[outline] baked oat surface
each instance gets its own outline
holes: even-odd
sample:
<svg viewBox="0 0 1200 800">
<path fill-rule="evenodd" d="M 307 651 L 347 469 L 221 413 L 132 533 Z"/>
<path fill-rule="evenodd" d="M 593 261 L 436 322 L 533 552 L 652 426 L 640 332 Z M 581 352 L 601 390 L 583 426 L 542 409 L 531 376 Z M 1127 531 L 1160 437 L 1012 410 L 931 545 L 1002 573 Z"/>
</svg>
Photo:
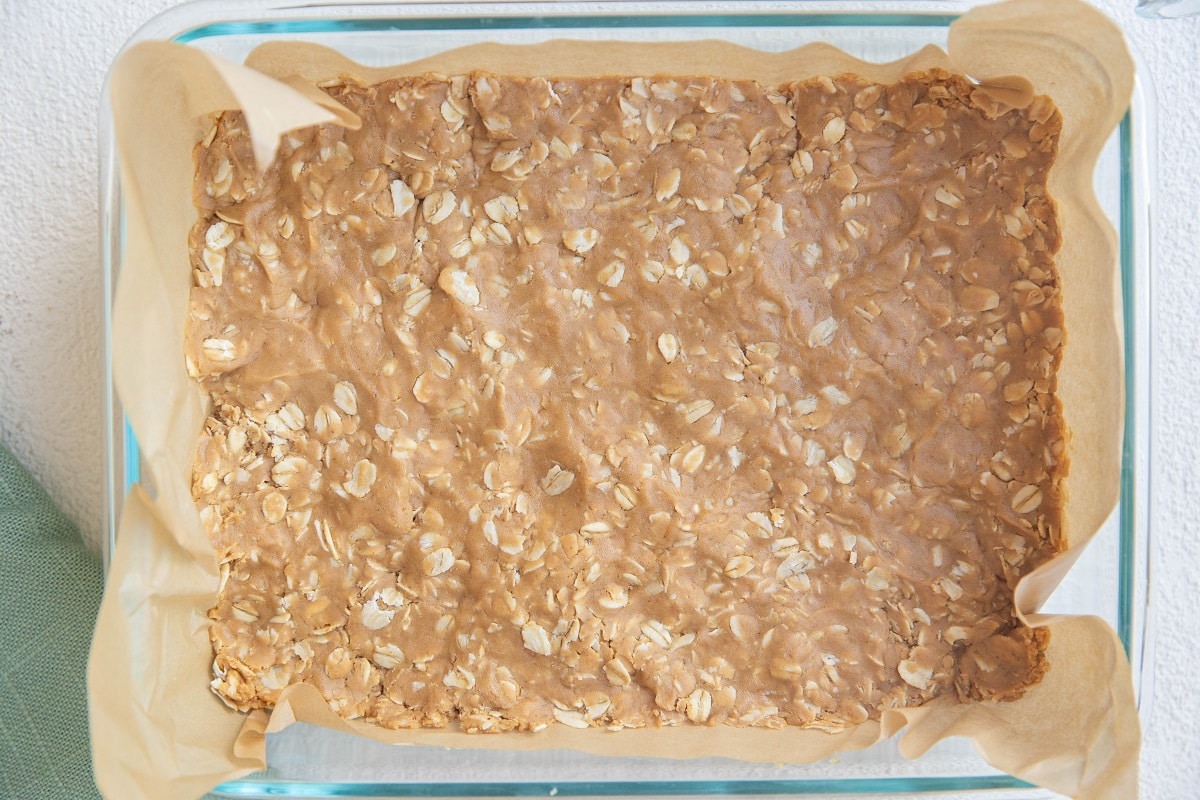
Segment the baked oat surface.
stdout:
<svg viewBox="0 0 1200 800">
<path fill-rule="evenodd" d="M 1019 576 L 1060 550 L 1064 430 L 1053 389 L 1064 332 L 1053 258 L 1059 235 L 1045 182 L 1055 154 L 1060 117 L 1044 98 L 1023 111 L 998 107 L 960 78 L 935 72 L 880 86 L 849 76 L 774 87 L 700 79 L 524 80 L 481 74 L 326 87 L 364 120 L 359 132 L 330 126 L 294 134 L 260 180 L 240 114 L 224 114 L 199 149 L 186 363 L 214 404 L 197 449 L 193 490 L 221 565 L 221 589 L 212 616 L 217 694 L 239 710 L 271 705 L 289 683 L 313 684 L 339 713 L 392 727 L 443 726 L 456 719 L 465 730 L 705 724 L 842 728 L 934 697 L 1011 698 L 1042 676 L 1044 641 L 1015 620 L 1011 591 Z"/>
</svg>

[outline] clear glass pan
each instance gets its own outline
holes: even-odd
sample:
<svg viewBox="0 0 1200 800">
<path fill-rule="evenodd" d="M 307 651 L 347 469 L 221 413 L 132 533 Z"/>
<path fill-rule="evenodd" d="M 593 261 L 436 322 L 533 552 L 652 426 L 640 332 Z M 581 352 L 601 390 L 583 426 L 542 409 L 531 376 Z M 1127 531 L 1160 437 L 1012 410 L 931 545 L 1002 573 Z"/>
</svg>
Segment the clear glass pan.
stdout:
<svg viewBox="0 0 1200 800">
<path fill-rule="evenodd" d="M 299 39 L 325 44 L 362 63 L 380 65 L 412 60 L 473 42 L 531 43 L 556 38 L 674 41 L 717 38 L 765 50 L 787 49 L 820 40 L 872 61 L 894 60 L 931 43 L 945 47 L 948 24 L 973 3 L 968 0 L 713 3 L 709 2 L 471 3 L 322 3 L 290 5 L 269 0 L 200 0 L 169 11 L 149 22 L 131 41 L 168 38 L 239 61 L 256 45 L 270 40 Z M 987 766 L 964 740 L 948 740 L 913 762 L 899 757 L 894 741 L 811 765 L 759 765 L 725 759 L 671 760 L 596 757 L 559 749 L 528 753 L 390 747 L 300 724 L 268 737 L 268 768 L 264 773 L 224 784 L 214 791 L 219 797 L 582 796 L 741 794 L 866 795 L 944 792 L 1000 798 L 1051 797 Z M 1126 415 L 1120 505 L 1051 601 L 1047 611 L 1098 615 L 1113 625 L 1129 653 L 1143 713 L 1151 693 L 1150 567 L 1154 454 L 1152 391 L 1151 204 L 1155 187 L 1153 90 L 1142 70 L 1131 109 L 1104 149 L 1095 176 L 1095 190 L 1120 236 L 1122 305 L 1124 314 Z M 111 383 L 111 347 L 106 333 L 107 431 L 110 551 L 124 495 L 141 477 L 138 448 Z M 106 98 L 101 115 L 101 195 L 106 327 L 121 251 L 122 209 L 119 168 Z"/>
</svg>

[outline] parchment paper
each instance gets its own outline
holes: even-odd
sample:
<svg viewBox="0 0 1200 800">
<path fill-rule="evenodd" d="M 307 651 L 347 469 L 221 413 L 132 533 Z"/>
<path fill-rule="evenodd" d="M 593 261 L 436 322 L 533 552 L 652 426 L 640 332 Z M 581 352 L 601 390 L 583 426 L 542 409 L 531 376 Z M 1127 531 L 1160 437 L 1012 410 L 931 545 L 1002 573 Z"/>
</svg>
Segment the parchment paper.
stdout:
<svg viewBox="0 0 1200 800">
<path fill-rule="evenodd" d="M 600 754 L 672 757 L 726 756 L 755 761 L 800 763 L 868 746 L 908 725 L 899 745 L 904 756 L 916 757 L 946 735 L 969 736 L 989 763 L 1020 778 L 1081 798 L 1134 798 L 1140 735 L 1129 667 L 1117 637 L 1099 618 L 1039 615 L 1037 611 L 1116 504 L 1123 411 L 1116 238 L 1092 192 L 1092 174 L 1100 149 L 1129 104 L 1134 69 L 1118 29 L 1080 0 L 1015 0 L 973 10 L 950 26 L 949 55 L 932 46 L 892 64 L 868 64 L 820 43 L 785 53 L 764 53 L 721 42 L 644 44 L 561 41 L 529 46 L 477 45 L 394 68 L 368 69 L 317 46 L 287 41 L 261 46 L 240 67 L 178 44 L 140 43 L 125 51 L 114 66 L 109 85 L 122 173 L 125 243 L 113 314 L 113 369 L 118 392 L 141 447 L 153 496 L 135 486 L 125 504 L 89 664 L 92 740 L 97 781 L 106 798 L 178 798 L 198 796 L 216 784 L 264 767 L 265 733 L 301 720 L 400 744 L 519 750 L 566 747 Z M 1064 526 L 1070 549 L 1021 581 L 1017 604 L 1025 622 L 1051 630 L 1048 676 L 1017 702 L 960 704 L 943 698 L 919 708 L 887 711 L 881 719 L 841 733 L 696 727 L 613 732 L 553 727 L 539 734 L 468 735 L 448 730 L 390 731 L 335 716 L 313 687 L 291 686 L 273 713 L 238 714 L 226 708 L 209 690 L 212 654 L 205 613 L 214 603 L 219 571 L 190 493 L 190 468 L 207 401 L 183 369 L 183 329 L 190 284 L 186 233 L 197 218 L 190 197 L 193 146 L 207 132 L 209 112 L 239 107 L 246 111 L 260 168 L 273 157 L 281 132 L 314 124 L 358 125 L 358 120 L 316 89 L 315 82 L 348 73 L 370 82 L 398 75 L 483 69 L 504 74 L 580 77 L 610 75 L 616 63 L 623 75 L 704 75 L 779 83 L 824 74 L 854 73 L 889 82 L 913 70 L 941 66 L 970 75 L 1000 99 L 1020 107 L 1035 94 L 1049 94 L 1063 114 L 1064 128 L 1049 188 L 1057 203 L 1063 243 L 1058 255 L 1067 335 L 1058 388 L 1071 436 Z"/>
</svg>

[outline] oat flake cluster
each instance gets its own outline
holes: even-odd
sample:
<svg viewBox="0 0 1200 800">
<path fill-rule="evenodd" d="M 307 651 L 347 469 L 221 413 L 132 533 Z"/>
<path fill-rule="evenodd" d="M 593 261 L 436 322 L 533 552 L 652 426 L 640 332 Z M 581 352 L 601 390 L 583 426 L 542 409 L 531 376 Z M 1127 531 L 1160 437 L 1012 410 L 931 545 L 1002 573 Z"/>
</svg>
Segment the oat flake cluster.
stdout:
<svg viewBox="0 0 1200 800">
<path fill-rule="evenodd" d="M 1020 576 L 1060 550 L 1064 432 L 1054 381 L 1064 335 L 1054 256 L 1060 234 L 1046 188 L 1061 121 L 1047 100 L 1009 110 L 948 73 L 923 73 L 883 86 L 850 75 L 773 87 L 700 78 L 522 79 L 490 75 L 403 78 L 368 87 L 341 81 L 325 89 L 364 120 L 358 132 L 327 126 L 288 136 L 276 163 L 259 179 L 241 115 L 223 114 L 198 149 L 186 365 L 213 403 L 197 449 L 193 491 L 222 568 L 219 595 L 211 613 L 216 693 L 238 710 L 270 706 L 290 683 L 312 684 L 339 714 L 392 727 L 460 725 L 466 731 L 691 724 L 839 729 L 939 696 L 1011 699 L 1043 674 L 1045 639 L 1016 622 L 1011 591 Z"/>
</svg>

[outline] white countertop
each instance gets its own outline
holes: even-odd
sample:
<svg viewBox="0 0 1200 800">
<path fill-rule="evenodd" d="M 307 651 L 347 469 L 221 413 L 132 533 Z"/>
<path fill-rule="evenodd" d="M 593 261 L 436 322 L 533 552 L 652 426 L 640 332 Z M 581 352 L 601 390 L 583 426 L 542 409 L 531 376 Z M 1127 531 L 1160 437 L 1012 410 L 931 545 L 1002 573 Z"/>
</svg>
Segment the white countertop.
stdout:
<svg viewBox="0 0 1200 800">
<path fill-rule="evenodd" d="M 25 3 L 5 1 L 0 8 L 0 125 L 4 126 L 0 156 L 0 439 L 30 468 L 95 547 L 103 526 L 101 278 L 98 241 L 96 121 L 101 80 L 120 46 L 147 18 L 176 3 L 171 0 L 114 0 L 83 4 L 65 0 Z M 1153 710 L 1143 721 L 1142 796 L 1154 800 L 1190 800 L 1200 794 L 1200 692 L 1191 684 L 1200 668 L 1200 466 L 1200 390 L 1194 377 L 1200 372 L 1200 274 L 1200 20 L 1147 21 L 1133 15 L 1134 0 L 1092 0 L 1120 22 L 1133 46 L 1142 54 L 1158 90 L 1160 186 L 1156 224 L 1157 363 L 1164 417 L 1156 420 L 1162 481 L 1153 489 L 1165 523 L 1155 530 L 1154 592 L 1157 620 L 1157 646 Z"/>
</svg>

